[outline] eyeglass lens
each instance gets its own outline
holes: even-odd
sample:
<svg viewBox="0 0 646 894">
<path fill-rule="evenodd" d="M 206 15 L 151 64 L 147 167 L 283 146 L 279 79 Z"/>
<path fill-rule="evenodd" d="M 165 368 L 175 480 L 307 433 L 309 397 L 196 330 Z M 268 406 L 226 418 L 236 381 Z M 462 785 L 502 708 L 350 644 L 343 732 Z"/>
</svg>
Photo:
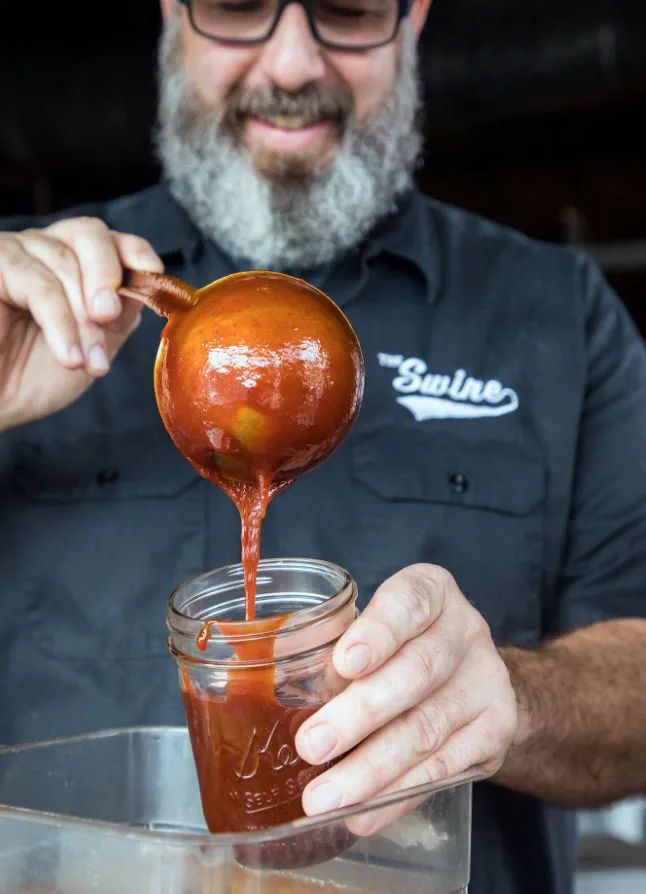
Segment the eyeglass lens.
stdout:
<svg viewBox="0 0 646 894">
<path fill-rule="evenodd" d="M 390 40 L 396 31 L 398 16 L 398 0 L 313 0 L 309 7 L 319 36 L 323 42 L 349 48 L 376 45 Z M 192 0 L 192 13 L 194 26 L 204 34 L 225 41 L 247 41 L 261 40 L 269 34 L 280 9 L 279 0 Z"/>
</svg>

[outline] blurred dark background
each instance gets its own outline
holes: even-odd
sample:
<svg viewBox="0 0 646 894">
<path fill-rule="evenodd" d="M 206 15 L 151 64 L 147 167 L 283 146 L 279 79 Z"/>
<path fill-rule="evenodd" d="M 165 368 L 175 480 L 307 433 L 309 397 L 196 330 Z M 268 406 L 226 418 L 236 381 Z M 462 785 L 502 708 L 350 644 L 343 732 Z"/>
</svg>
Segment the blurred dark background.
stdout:
<svg viewBox="0 0 646 894">
<path fill-rule="evenodd" d="M 540 238 L 582 244 L 596 256 L 645 333 L 646 329 L 646 0 L 435 0 L 423 39 L 423 72 L 427 103 L 426 160 L 419 177 L 421 188 L 439 198 L 466 207 Z M 155 113 L 155 47 L 160 24 L 156 0 L 113 0 L 109 3 L 0 0 L 0 215 L 50 211 L 135 190 L 155 180 L 158 174 L 149 139 Z"/>
</svg>

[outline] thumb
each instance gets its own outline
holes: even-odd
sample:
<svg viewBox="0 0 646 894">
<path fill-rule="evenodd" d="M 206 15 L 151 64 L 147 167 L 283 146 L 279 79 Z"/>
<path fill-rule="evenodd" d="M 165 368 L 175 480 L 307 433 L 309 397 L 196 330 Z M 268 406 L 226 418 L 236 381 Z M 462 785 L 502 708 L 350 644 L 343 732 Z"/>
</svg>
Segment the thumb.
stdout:
<svg viewBox="0 0 646 894">
<path fill-rule="evenodd" d="M 138 327 L 141 321 L 141 316 L 143 308 L 142 304 L 135 299 L 127 297 L 128 298 L 121 298 L 122 307 L 122 311 L 119 317 L 111 324 L 104 326 L 106 333 L 106 339 L 109 359 L 112 360 L 126 341 Z"/>
</svg>

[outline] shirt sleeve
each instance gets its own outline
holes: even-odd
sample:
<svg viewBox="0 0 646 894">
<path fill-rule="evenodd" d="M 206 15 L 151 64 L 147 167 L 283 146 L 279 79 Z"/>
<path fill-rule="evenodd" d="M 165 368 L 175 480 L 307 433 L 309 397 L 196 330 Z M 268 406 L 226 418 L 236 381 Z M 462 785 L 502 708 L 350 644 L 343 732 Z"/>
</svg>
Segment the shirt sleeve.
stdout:
<svg viewBox="0 0 646 894">
<path fill-rule="evenodd" d="M 646 617 L 646 350 L 642 339 L 625 308 L 594 263 L 586 260 L 584 264 L 585 333 L 587 350 L 587 381 L 580 420 L 567 543 L 557 601 L 556 632 L 562 632 L 600 621 L 623 617 Z"/>
</svg>

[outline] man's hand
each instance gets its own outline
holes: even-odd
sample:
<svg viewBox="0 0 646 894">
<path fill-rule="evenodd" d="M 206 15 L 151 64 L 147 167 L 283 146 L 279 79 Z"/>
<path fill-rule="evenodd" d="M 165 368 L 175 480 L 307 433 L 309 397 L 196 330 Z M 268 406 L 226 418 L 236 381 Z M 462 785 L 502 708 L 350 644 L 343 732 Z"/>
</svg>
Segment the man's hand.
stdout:
<svg viewBox="0 0 646 894">
<path fill-rule="evenodd" d="M 76 400 L 97 377 L 104 375 L 117 352 L 139 321 L 141 305 L 133 299 L 122 299 L 115 292 L 121 283 L 123 267 L 161 272 L 163 264 L 150 245 L 139 237 L 111 232 L 100 220 L 88 218 L 62 220 L 42 230 L 33 229 L 15 233 L 0 233 L 0 431 L 52 414 Z"/>
<path fill-rule="evenodd" d="M 486 622 L 464 597 L 449 572 L 432 565 L 414 565 L 393 576 L 379 588 L 367 608 L 336 645 L 333 661 L 338 673 L 354 682 L 303 724 L 295 742 L 302 758 L 315 765 L 325 762 L 354 749 L 350 755 L 308 785 L 303 794 L 304 809 L 310 815 L 412 787 L 447 779 L 475 767 L 490 775 L 500 768 L 517 729 L 516 701 L 507 670 L 494 645 Z"/>
</svg>

